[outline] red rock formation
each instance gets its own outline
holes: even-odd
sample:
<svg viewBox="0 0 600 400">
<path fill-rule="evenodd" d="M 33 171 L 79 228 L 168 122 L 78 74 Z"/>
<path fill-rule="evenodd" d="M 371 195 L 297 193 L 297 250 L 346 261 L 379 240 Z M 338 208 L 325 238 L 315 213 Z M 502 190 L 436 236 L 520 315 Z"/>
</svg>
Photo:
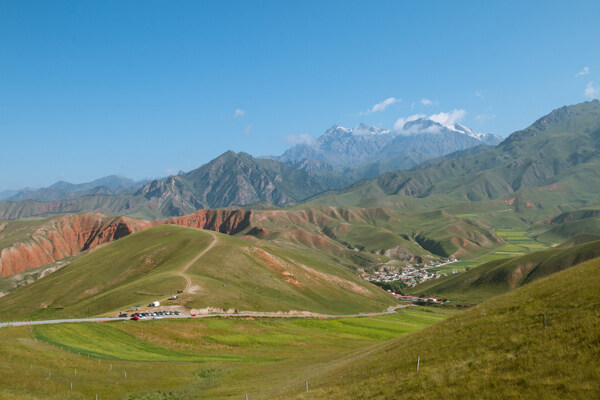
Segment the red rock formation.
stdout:
<svg viewBox="0 0 600 400">
<path fill-rule="evenodd" d="M 230 235 L 234 235 L 249 227 L 250 223 L 251 211 L 239 210 L 227 210 L 201 209 L 192 214 L 186 216 L 169 219 L 165 223 L 195 228 L 211 230 Z"/>
<path fill-rule="evenodd" d="M 104 243 L 110 242 L 137 231 L 142 230 L 154 225 L 155 223 L 122 217 L 110 217 L 96 213 L 66 215 L 52 219 L 38 227 L 29 238 L 0 251 L 0 276 L 8 276 L 51 263 Z"/>
</svg>

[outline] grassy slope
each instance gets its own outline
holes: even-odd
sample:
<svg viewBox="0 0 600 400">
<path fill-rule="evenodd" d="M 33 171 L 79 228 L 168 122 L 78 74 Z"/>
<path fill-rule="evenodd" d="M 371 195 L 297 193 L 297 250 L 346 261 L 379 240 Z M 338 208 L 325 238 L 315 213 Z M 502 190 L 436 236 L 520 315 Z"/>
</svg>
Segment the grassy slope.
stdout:
<svg viewBox="0 0 600 400">
<path fill-rule="evenodd" d="M 345 359 L 311 380 L 311 392 L 306 394 L 300 385 L 273 398 L 335 399 L 339 398 L 372 399 L 407 398 L 412 399 L 448 398 L 475 399 L 506 399 L 539 398 L 550 399 L 579 398 L 583 399 L 596 398 L 600 393 L 600 368 L 597 361 L 600 357 L 600 259 L 595 259 L 570 269 L 556 274 L 494 299 L 429 328 L 370 348 L 357 355 Z M 417 357 L 420 357 L 420 370 L 415 371 Z M 546 330 L 543 325 L 543 313 L 547 319 Z"/>
<path fill-rule="evenodd" d="M 30 318 L 39 319 L 111 314 L 135 305 L 145 305 L 154 300 L 164 300 L 176 291 L 185 289 L 186 280 L 179 272 L 213 241 L 213 233 L 217 238 L 216 245 L 188 269 L 187 273 L 195 287 L 194 293 L 183 294 L 179 301 L 165 304 L 182 305 L 194 308 L 215 307 L 244 310 L 283 311 L 292 309 L 334 313 L 350 313 L 380 310 L 394 302 L 390 296 L 344 269 L 295 253 L 277 256 L 273 253 L 279 250 L 274 246 L 266 252 L 260 248 L 240 239 L 219 234 L 176 226 L 158 226 L 113 242 L 74 261 L 64 268 L 29 285 L 0 298 L 0 318 L 5 320 Z M 296 264 L 290 256 L 301 259 L 302 265 Z M 307 270 L 303 265 L 318 271 Z"/>
<path fill-rule="evenodd" d="M 411 290 L 414 293 L 425 294 L 429 296 L 444 297 L 463 303 L 478 303 L 538 279 L 568 268 L 593 258 L 600 257 L 600 241 L 583 244 L 568 248 L 556 248 L 535 252 L 519 257 L 500 259 L 488 262 L 463 273 L 428 282 Z"/>
<path fill-rule="evenodd" d="M 597 235 L 600 234 L 600 218 L 588 218 L 584 219 L 571 221 L 566 222 L 551 228 L 545 232 L 537 236 L 537 239 L 551 243 L 560 243 L 578 234 L 586 233 L 587 234 L 593 234 Z"/>
<path fill-rule="evenodd" d="M 344 354 L 422 328 L 445 318 L 449 312 L 441 310 L 435 313 L 416 307 L 391 316 L 333 320 L 218 319 L 202 320 L 161 320 L 138 322 L 89 323 L 37 326 L 31 330 L 27 327 L 0 329 L 0 399 L 80 399 L 94 398 L 97 393 L 100 399 L 198 399 L 242 398 L 246 392 L 253 398 L 266 388 L 277 389 L 283 383 L 300 376 L 308 376 L 316 365 L 326 365 Z"/>
<path fill-rule="evenodd" d="M 432 253 L 437 257 L 444 257 L 453 254 L 462 257 L 466 255 L 473 256 L 484 253 L 501 246 L 502 240 L 496 237 L 486 228 L 471 220 L 455 216 L 442 210 L 415 212 L 402 212 L 397 209 L 383 208 L 331 207 L 304 205 L 283 211 L 263 211 L 255 213 L 253 224 L 267 231 L 266 240 L 290 241 L 322 249 L 342 255 L 343 251 L 349 249 L 367 257 L 381 255 L 399 248 L 412 255 L 430 257 Z M 313 241 L 309 244 L 304 232 L 322 239 L 318 242 Z"/>
</svg>

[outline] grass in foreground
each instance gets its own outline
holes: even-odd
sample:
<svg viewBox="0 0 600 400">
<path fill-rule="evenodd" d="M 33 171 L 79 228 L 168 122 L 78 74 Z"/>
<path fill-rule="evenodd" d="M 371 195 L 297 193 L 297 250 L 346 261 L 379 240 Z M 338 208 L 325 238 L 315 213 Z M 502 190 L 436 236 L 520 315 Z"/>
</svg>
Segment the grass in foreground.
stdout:
<svg viewBox="0 0 600 400">
<path fill-rule="evenodd" d="M 249 396 L 253 398 L 266 390 L 281 390 L 289 380 L 301 380 L 346 354 L 427 326 L 446 318 L 452 311 L 413 307 L 388 316 L 329 320 L 309 319 L 256 319 L 220 318 L 200 320 L 156 320 L 137 322 L 87 323 L 4 328 L 0 332 L 0 399 L 75 399 L 94 398 L 97 393 L 100 399 L 213 399 Z"/>
<path fill-rule="evenodd" d="M 267 398 L 304 399 L 391 399 L 396 398 L 419 399 L 445 398 L 476 399 L 579 399 L 599 398 L 600 392 L 600 295 L 600 259 L 594 259 L 578 266 L 537 281 L 457 315 L 433 327 L 365 349 L 354 356 L 335 362 L 327 372 L 320 373 L 311 380 L 309 394 L 299 385 Z M 420 357 L 420 369 L 416 371 L 417 357 Z"/>
</svg>

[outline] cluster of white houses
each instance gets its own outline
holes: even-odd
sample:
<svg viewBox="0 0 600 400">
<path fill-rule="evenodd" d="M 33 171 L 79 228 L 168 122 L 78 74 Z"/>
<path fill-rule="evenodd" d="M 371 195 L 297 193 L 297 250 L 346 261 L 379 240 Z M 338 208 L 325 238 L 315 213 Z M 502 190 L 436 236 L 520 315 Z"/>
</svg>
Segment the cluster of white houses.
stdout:
<svg viewBox="0 0 600 400">
<path fill-rule="evenodd" d="M 400 270 L 388 271 L 377 271 L 372 274 L 363 273 L 363 279 L 374 282 L 391 282 L 400 281 L 409 287 L 413 287 L 428 280 L 434 279 L 448 275 L 445 273 L 441 273 L 437 271 L 430 271 L 433 269 L 456 262 L 458 262 L 458 260 L 454 258 L 446 258 L 438 262 L 431 262 L 428 264 L 409 264 L 405 266 Z"/>
</svg>

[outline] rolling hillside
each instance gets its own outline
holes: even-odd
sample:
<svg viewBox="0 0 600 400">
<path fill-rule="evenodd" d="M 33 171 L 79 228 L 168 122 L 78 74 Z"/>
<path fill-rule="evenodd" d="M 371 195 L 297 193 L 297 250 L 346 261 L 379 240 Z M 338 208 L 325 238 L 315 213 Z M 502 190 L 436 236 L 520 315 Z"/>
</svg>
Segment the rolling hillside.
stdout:
<svg viewBox="0 0 600 400">
<path fill-rule="evenodd" d="M 490 232 L 489 228 L 476 222 L 441 211 L 417 213 L 408 213 L 386 208 L 365 209 L 353 207 L 321 207 L 308 205 L 284 210 L 201 210 L 189 215 L 161 221 L 147 221 L 110 217 L 95 213 L 88 213 L 33 220 L 7 221 L 0 224 L 4 229 L 0 234 L 0 265 L 5 277 L 49 264 L 102 244 L 121 238 L 133 232 L 162 224 L 169 224 L 209 230 L 243 238 L 253 243 L 261 242 L 268 243 L 300 253 L 308 252 L 328 263 L 334 263 L 345 267 L 350 271 L 355 271 L 359 268 L 374 268 L 388 262 L 404 262 L 430 260 L 451 255 L 458 257 L 474 256 L 488 252 L 504 244 L 502 239 Z"/>
<path fill-rule="evenodd" d="M 438 280 L 427 282 L 410 290 L 410 292 L 426 296 L 438 297 L 451 299 L 453 302 L 468 303 L 472 304 L 481 302 L 539 279 L 572 267 L 588 260 L 600 257 L 600 241 L 594 241 L 567 247 L 559 247 L 535 252 L 518 257 L 501 259 L 488 262 L 462 273 L 445 277 Z"/>
<path fill-rule="evenodd" d="M 574 211 L 563 213 L 545 222 L 551 227 L 545 231 L 536 235 L 539 240 L 551 243 L 559 243 L 579 234 L 589 234 L 596 235 L 600 234 L 600 210 L 596 209 L 583 209 Z"/>
<path fill-rule="evenodd" d="M 144 305 L 156 300 L 165 301 L 167 297 L 182 291 L 179 301 L 166 301 L 165 305 L 199 311 L 211 307 L 217 309 L 275 311 L 305 310 L 329 313 L 381 310 L 395 301 L 389 295 L 359 278 L 342 267 L 327 263 L 315 257 L 282 249 L 272 245 L 258 246 L 227 235 L 170 225 L 162 225 L 126 237 L 79 258 L 63 268 L 29 285 L 0 298 L 0 319 L 23 318 L 43 319 L 64 316 L 112 315 L 131 306 Z"/>
<path fill-rule="evenodd" d="M 310 378 L 310 392 L 306 393 L 299 382 L 290 380 L 288 389 L 268 398 L 305 399 L 384 399 L 401 398 L 416 399 L 449 398 L 473 399 L 488 398 L 509 399 L 536 398 L 553 399 L 576 398 L 596 398 L 600 392 L 600 372 L 597 361 L 600 357 L 600 315 L 597 310 L 600 305 L 600 259 L 594 259 L 570 269 L 539 280 L 425 329 L 351 354 L 343 360 L 316 369 Z M 415 366 L 420 357 L 418 372 Z"/>
</svg>

